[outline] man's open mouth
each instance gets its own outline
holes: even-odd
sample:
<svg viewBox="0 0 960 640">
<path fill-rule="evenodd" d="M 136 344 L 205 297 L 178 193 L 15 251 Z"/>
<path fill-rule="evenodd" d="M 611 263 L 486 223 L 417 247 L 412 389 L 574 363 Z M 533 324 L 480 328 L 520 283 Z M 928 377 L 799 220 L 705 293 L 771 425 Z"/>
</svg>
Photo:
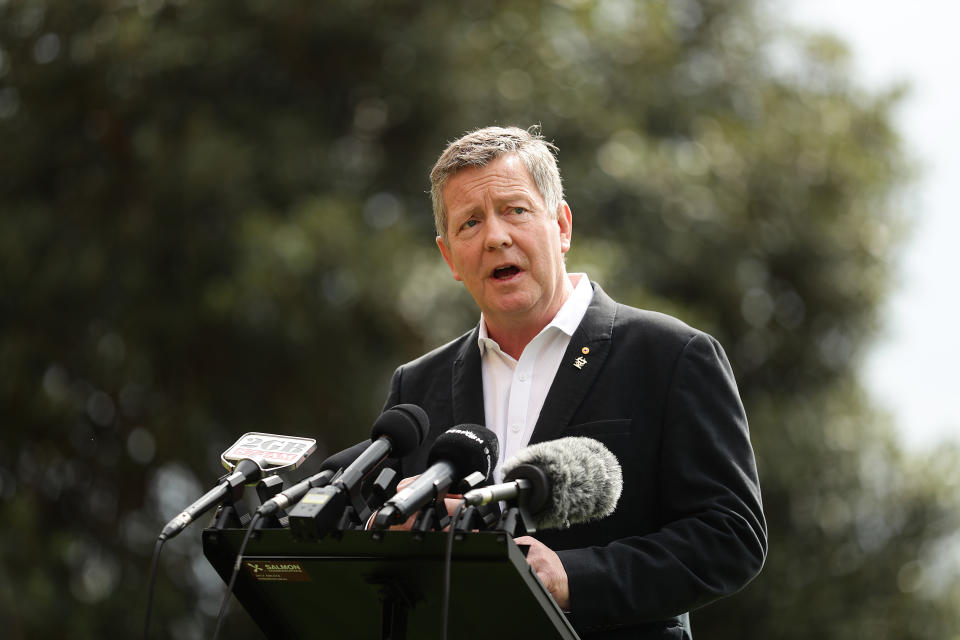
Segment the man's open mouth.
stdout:
<svg viewBox="0 0 960 640">
<path fill-rule="evenodd" d="M 520 269 L 514 265 L 505 266 L 496 268 L 493 272 L 493 278 L 498 280 L 507 279 L 515 275 L 520 272 Z"/>
</svg>

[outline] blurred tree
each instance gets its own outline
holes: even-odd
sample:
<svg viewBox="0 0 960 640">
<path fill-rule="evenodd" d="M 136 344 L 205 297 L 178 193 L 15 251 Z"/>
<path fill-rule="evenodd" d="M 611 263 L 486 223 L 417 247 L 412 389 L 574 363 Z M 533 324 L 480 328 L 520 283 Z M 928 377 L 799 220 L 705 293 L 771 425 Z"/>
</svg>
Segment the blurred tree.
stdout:
<svg viewBox="0 0 960 640">
<path fill-rule="evenodd" d="M 161 524 L 215 479 L 219 452 L 246 430 L 318 436 L 322 455 L 364 437 L 380 407 L 392 367 L 468 329 L 477 314 L 433 250 L 426 173 L 445 141 L 479 125 L 540 123 L 557 145 L 577 229 L 570 267 L 586 270 L 620 301 L 673 313 L 715 334 L 728 346 L 752 423 L 771 531 L 771 556 L 762 576 L 741 594 L 693 614 L 698 638 L 945 638 L 958 629 L 956 566 L 942 561 L 956 551 L 959 452 L 947 450 L 920 462 L 905 457 L 855 379 L 857 359 L 872 338 L 905 222 L 896 196 L 909 172 L 889 117 L 900 92 L 870 95 L 851 82 L 842 45 L 828 38 L 791 38 L 754 0 L 569 0 L 546 3 L 303 2 L 148 0 L 0 0 L 0 385 L 5 445 L 0 453 L 0 615 L 9 638 L 95 637 L 139 632 L 148 558 Z M 205 564 L 195 529 L 166 545 L 153 626 L 159 636 L 206 637 L 224 587 Z M 234 610 L 231 633 L 254 637 L 242 612 Z"/>
</svg>

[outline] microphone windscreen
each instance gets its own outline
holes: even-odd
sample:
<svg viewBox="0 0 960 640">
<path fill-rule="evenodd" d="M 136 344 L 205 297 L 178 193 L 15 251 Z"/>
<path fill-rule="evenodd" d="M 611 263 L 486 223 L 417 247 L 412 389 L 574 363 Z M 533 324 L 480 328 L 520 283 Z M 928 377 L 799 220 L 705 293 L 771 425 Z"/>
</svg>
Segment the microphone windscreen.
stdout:
<svg viewBox="0 0 960 640">
<path fill-rule="evenodd" d="M 622 470 L 616 457 L 602 444 L 594 439 L 583 437 L 567 437 L 532 445 L 522 450 L 505 462 L 502 467 L 505 479 L 509 478 L 511 471 L 520 465 L 527 464 L 541 469 L 550 481 L 551 495 L 541 514 L 532 514 L 539 528 L 566 528 L 572 524 L 599 519 L 610 515 L 615 509 L 622 490 Z"/>
<path fill-rule="evenodd" d="M 411 404 L 400 404 L 388 409 L 379 416 L 372 427 L 371 440 L 376 440 L 381 437 L 386 436 L 390 441 L 392 446 L 391 455 L 395 457 L 402 457 L 414 451 L 422 442 L 425 434 L 429 429 L 429 419 L 426 413 L 421 407 Z"/>
<path fill-rule="evenodd" d="M 448 462 L 454 467 L 456 474 L 452 481 L 454 485 L 473 472 L 478 471 L 484 474 L 487 481 L 491 479 L 494 467 L 499 455 L 499 445 L 496 435 L 485 427 L 473 424 L 461 424 L 449 429 L 438 437 L 433 444 L 428 454 L 427 464 L 432 465 L 439 461 Z"/>
</svg>

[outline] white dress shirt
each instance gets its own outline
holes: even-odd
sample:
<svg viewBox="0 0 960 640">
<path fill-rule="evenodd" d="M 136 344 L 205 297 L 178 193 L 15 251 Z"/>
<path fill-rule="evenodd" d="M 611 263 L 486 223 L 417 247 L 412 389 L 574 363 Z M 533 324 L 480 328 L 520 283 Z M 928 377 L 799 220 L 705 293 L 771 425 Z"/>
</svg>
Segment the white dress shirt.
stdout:
<svg viewBox="0 0 960 640">
<path fill-rule="evenodd" d="M 490 338 L 482 315 L 479 329 L 478 346 L 480 350 L 486 426 L 498 436 L 500 451 L 495 476 L 497 482 L 502 480 L 501 463 L 528 444 L 547 395 L 569 342 L 584 316 L 593 296 L 593 290 L 585 273 L 567 274 L 575 288 L 554 318 L 524 349 L 518 360 L 502 351 L 497 342 Z"/>
</svg>

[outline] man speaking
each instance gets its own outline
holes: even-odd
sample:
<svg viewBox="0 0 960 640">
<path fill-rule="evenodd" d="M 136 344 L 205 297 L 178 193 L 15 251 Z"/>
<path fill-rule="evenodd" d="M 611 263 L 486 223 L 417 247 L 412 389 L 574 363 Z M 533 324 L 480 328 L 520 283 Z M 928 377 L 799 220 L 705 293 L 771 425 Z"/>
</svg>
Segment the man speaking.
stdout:
<svg viewBox="0 0 960 640">
<path fill-rule="evenodd" d="M 467 423 L 483 424 L 499 438 L 501 462 L 528 445 L 569 436 L 585 436 L 603 442 L 619 459 L 623 472 L 623 491 L 615 513 L 601 520 L 516 539 L 531 546 L 527 559 L 583 639 L 692 638 L 688 611 L 739 590 L 759 572 L 766 554 L 766 530 L 755 463 L 746 420 L 731 368 L 720 345 L 710 336 L 671 317 L 618 304 L 583 273 L 567 274 L 564 255 L 571 247 L 573 221 L 551 145 L 537 133 L 515 128 L 487 127 L 466 135 L 447 146 L 430 174 L 437 245 L 454 278 L 463 283 L 482 311 L 478 325 L 466 334 L 395 371 L 386 407 L 409 402 L 425 408 L 432 426 L 424 446 L 401 462 L 404 476 L 422 472 L 430 443 L 449 426 Z"/>
</svg>

